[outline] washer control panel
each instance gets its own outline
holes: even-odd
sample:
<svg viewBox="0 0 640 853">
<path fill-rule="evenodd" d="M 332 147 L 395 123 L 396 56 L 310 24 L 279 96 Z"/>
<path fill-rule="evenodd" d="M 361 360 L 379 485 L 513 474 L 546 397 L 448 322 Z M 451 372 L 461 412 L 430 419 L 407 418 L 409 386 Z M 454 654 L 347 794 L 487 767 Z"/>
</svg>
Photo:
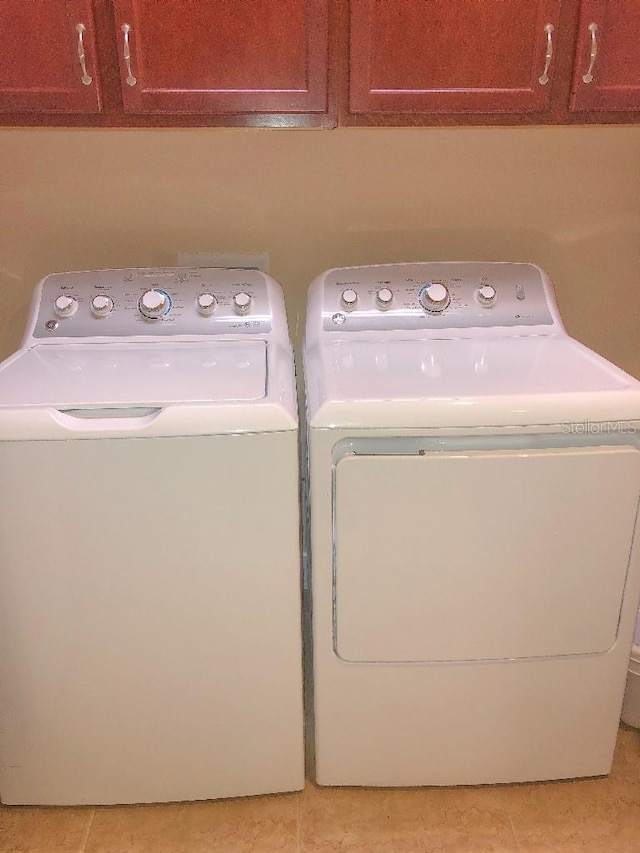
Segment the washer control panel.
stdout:
<svg viewBox="0 0 640 853">
<path fill-rule="evenodd" d="M 322 299 L 323 327 L 325 331 L 371 331 L 478 328 L 553 325 L 554 321 L 549 303 L 550 299 L 542 271 L 530 263 L 509 263 L 434 262 L 410 264 L 395 264 L 337 269 L 326 274 Z"/>
<path fill-rule="evenodd" d="M 35 323 L 32 336 L 39 339 L 138 336 L 253 334 L 270 332 L 272 321 L 266 277 L 260 271 L 195 268 L 163 268 L 159 269 L 132 269 L 85 272 L 56 273 L 45 278 L 39 292 Z"/>
</svg>

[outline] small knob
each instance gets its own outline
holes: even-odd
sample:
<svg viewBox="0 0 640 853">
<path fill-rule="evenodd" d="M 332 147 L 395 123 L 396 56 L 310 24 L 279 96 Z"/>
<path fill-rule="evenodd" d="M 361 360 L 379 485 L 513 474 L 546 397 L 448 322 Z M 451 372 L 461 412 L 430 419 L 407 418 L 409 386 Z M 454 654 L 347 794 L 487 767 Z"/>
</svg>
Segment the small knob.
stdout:
<svg viewBox="0 0 640 853">
<path fill-rule="evenodd" d="M 75 297 L 63 294 L 57 297 L 54 304 L 55 313 L 61 317 L 68 317 L 73 315 L 78 309 L 78 303 Z"/>
<path fill-rule="evenodd" d="M 448 288 L 443 284 L 435 282 L 424 285 L 419 294 L 419 299 L 420 303 L 425 310 L 434 313 L 439 313 L 445 310 L 450 303 L 450 294 Z"/>
<path fill-rule="evenodd" d="M 476 297 L 479 304 L 483 307 L 490 307 L 496 301 L 497 291 L 492 285 L 485 284 L 478 287 L 476 291 Z"/>
<path fill-rule="evenodd" d="M 341 297 L 341 301 L 342 305 L 346 310 L 350 310 L 354 309 L 356 305 L 358 300 L 358 296 L 357 292 L 353 289 L 350 288 L 343 291 Z"/>
<path fill-rule="evenodd" d="M 100 294 L 95 296 L 94 296 L 91 302 L 91 310 L 94 315 L 98 317 L 103 317 L 108 315 L 114 308 L 114 303 L 110 296 Z"/>
<path fill-rule="evenodd" d="M 171 299 L 168 293 L 162 290 L 156 289 L 150 289 L 143 294 L 138 303 L 141 314 L 150 319 L 157 319 L 167 314 L 171 308 Z"/>
<path fill-rule="evenodd" d="M 393 291 L 388 288 L 382 288 L 377 291 L 376 296 L 376 303 L 377 307 L 383 310 L 389 308 L 393 300 Z"/>
<path fill-rule="evenodd" d="M 252 302 L 251 296 L 245 292 L 239 292 L 233 296 L 233 307 L 235 312 L 240 315 L 245 315 L 251 310 Z"/>
<path fill-rule="evenodd" d="M 197 306 L 199 313 L 206 316 L 212 314 L 215 310 L 217 306 L 217 299 L 212 293 L 203 293 L 198 295 L 197 300 Z"/>
</svg>

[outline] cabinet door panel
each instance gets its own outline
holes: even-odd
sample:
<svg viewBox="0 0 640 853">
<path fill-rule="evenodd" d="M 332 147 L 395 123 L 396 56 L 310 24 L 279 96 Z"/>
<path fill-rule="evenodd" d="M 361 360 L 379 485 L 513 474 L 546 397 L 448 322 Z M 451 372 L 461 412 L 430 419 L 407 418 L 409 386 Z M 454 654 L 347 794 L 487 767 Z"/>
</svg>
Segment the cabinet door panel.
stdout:
<svg viewBox="0 0 640 853">
<path fill-rule="evenodd" d="M 114 0 L 124 108 L 129 113 L 324 112 L 327 104 L 328 0 L 215 0 L 181 0 L 160 4 L 155 0 Z M 129 38 L 131 72 L 129 76 L 124 57 L 124 28 L 127 23 L 130 27 Z"/>
<path fill-rule="evenodd" d="M 351 0 L 350 109 L 354 113 L 415 112 L 518 112 L 541 111 L 549 107 L 555 61 L 553 55 L 560 5 L 558 0 L 382 0 Z M 547 82 L 542 77 L 549 47 L 551 51 Z"/>
<path fill-rule="evenodd" d="M 91 113 L 100 111 L 100 96 L 94 37 L 94 19 L 90 0 L 0 0 L 0 37 L 2 44 L 2 61 L 0 65 L 0 113 L 30 112 Z M 80 57 L 83 51 L 86 73 L 83 73 Z M 85 30 L 77 32 L 80 24 Z"/>
<path fill-rule="evenodd" d="M 640 0 L 588 0 L 581 5 L 578 42 L 577 42 L 571 103 L 571 110 L 640 110 Z"/>
</svg>

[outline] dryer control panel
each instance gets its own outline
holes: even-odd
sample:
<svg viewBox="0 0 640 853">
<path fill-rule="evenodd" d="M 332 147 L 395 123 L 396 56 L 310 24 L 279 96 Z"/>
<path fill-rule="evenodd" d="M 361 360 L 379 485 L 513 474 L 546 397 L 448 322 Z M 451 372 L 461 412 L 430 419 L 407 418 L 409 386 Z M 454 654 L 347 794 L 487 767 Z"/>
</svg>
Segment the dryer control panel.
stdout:
<svg viewBox="0 0 640 853">
<path fill-rule="evenodd" d="M 549 326 L 560 324 L 550 283 L 540 268 L 528 263 L 431 262 L 355 267 L 330 270 L 325 273 L 321 288 L 322 312 L 322 328 L 327 332 L 374 332 L 467 329 Z"/>
<path fill-rule="evenodd" d="M 200 268 L 159 268 L 155 269 L 132 269 L 58 273 L 46 277 L 39 286 L 32 309 L 32 328 L 30 337 L 40 340 L 67 338 L 170 336 L 252 335 L 270 332 L 272 324 L 269 277 L 256 270 L 239 270 Z"/>
</svg>

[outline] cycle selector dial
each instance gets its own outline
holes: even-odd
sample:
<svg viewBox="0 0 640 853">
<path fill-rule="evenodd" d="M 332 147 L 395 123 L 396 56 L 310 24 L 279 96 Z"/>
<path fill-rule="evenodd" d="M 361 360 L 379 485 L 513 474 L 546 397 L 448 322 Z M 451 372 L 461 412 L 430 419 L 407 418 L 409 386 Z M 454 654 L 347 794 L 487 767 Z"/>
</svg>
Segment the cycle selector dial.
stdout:
<svg viewBox="0 0 640 853">
<path fill-rule="evenodd" d="M 97 317 L 104 317 L 110 314 L 114 307 L 114 303 L 111 297 L 106 295 L 98 294 L 91 299 L 91 312 Z"/>
<path fill-rule="evenodd" d="M 200 314 L 206 316 L 211 315 L 215 310 L 218 303 L 216 297 L 210 293 L 203 293 L 198 295 L 197 300 L 197 307 Z"/>
<path fill-rule="evenodd" d="M 490 307 L 496 302 L 497 292 L 493 285 L 485 284 L 478 287 L 476 291 L 476 298 L 479 304 L 483 307 Z"/>
<path fill-rule="evenodd" d="M 233 308 L 236 314 L 245 315 L 251 311 L 252 303 L 252 297 L 247 292 L 239 292 L 232 297 Z"/>
<path fill-rule="evenodd" d="M 78 310 L 78 302 L 75 297 L 64 294 L 62 294 L 55 299 L 54 306 L 55 313 L 60 317 L 70 317 Z"/>
<path fill-rule="evenodd" d="M 341 301 L 342 307 L 348 310 L 352 310 L 356 307 L 358 300 L 358 292 L 351 288 L 348 288 L 343 291 L 341 295 Z"/>
<path fill-rule="evenodd" d="M 158 319 L 168 314 L 172 306 L 171 298 L 167 292 L 163 290 L 153 288 L 144 292 L 139 300 L 138 306 L 141 314 L 148 319 Z"/>
<path fill-rule="evenodd" d="M 393 301 L 393 291 L 389 288 L 384 287 L 379 289 L 376 293 L 376 305 L 379 309 L 384 310 L 390 307 Z"/>
<path fill-rule="evenodd" d="M 419 293 L 418 298 L 421 305 L 425 310 L 431 313 L 441 313 L 449 306 L 451 299 L 449 291 L 445 285 L 438 282 L 434 282 L 423 285 Z"/>
</svg>

